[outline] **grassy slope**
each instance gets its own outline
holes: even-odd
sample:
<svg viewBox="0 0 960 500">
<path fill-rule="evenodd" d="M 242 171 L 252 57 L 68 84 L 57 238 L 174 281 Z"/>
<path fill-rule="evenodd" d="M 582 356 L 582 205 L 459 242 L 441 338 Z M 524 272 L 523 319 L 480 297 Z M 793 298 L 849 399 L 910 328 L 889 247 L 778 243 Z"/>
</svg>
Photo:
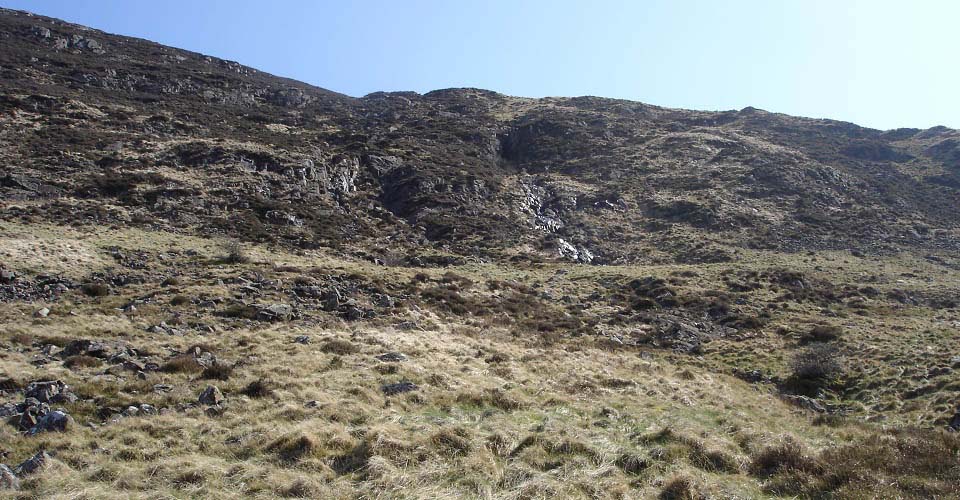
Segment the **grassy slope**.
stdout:
<svg viewBox="0 0 960 500">
<path fill-rule="evenodd" d="M 750 385 L 727 374 L 732 366 L 758 368 L 785 376 L 794 333 L 825 316 L 820 308 L 804 303 L 776 316 L 751 339 L 715 341 L 698 357 L 610 345 L 605 336 L 546 336 L 525 330 L 508 318 L 479 315 L 454 317 L 415 304 L 394 315 L 349 323 L 313 310 L 296 322 L 267 324 L 218 317 L 200 306 L 170 304 L 172 297 L 231 297 L 239 293 L 229 278 L 254 271 L 289 282 L 302 275 L 355 275 L 388 283 L 408 283 L 419 269 L 384 268 L 315 251 L 296 255 L 258 247 L 248 248 L 250 264 L 222 264 L 222 241 L 135 230 L 83 229 L 2 223 L 0 259 L 22 272 L 58 272 L 78 278 L 116 266 L 105 249 L 115 246 L 148 252 L 145 283 L 116 288 L 111 296 L 93 299 L 73 291 L 52 305 L 49 319 L 31 317 L 40 304 L 0 303 L 0 378 L 65 380 L 79 395 L 101 399 L 67 406 L 79 424 L 68 433 L 23 437 L 11 425 L 0 426 L 0 446 L 13 464 L 42 448 L 56 456 L 54 467 L 25 481 L 25 492 L 40 497 L 232 497 L 236 495 L 332 497 L 373 496 L 432 498 L 455 495 L 507 497 L 646 497 L 693 492 L 715 498 L 753 498 L 778 493 L 815 496 L 831 490 L 843 497 L 956 495 L 958 440 L 937 431 L 902 434 L 859 421 L 882 417 L 895 424 L 928 424 L 948 410 L 951 385 L 907 401 L 902 390 L 931 383 L 926 377 L 910 380 L 910 365 L 948 357 L 957 337 L 956 313 L 872 305 L 866 318 L 843 309 L 828 321 L 845 327 L 841 350 L 857 358 L 862 395 L 848 403 L 854 417 L 835 422 L 785 404 L 768 385 Z M 587 296 L 607 281 L 697 269 L 681 286 L 691 292 L 718 287 L 722 271 L 785 266 L 847 283 L 872 274 L 877 287 L 943 288 L 958 274 L 908 256 L 893 259 L 863 260 L 836 254 L 809 256 L 747 253 L 739 263 L 690 267 L 462 266 L 454 271 L 476 283 L 505 279 L 540 285 L 555 295 Z M 151 372 L 145 379 L 99 375 L 106 366 L 67 369 L 59 361 L 36 366 L 40 344 L 75 338 L 123 339 L 161 361 L 198 343 L 235 367 L 228 381 L 203 381 L 198 373 Z M 90 429 L 97 406 L 149 403 L 162 408 L 190 402 L 211 382 L 225 392 L 229 407 L 222 417 L 209 417 L 198 407 L 159 416 L 127 418 Z M 188 330 L 181 337 L 147 332 L 147 326 L 177 319 L 217 325 L 215 334 Z M 415 382 L 421 390 L 385 397 L 379 386 L 403 380 Z M 243 396 L 244 386 L 257 379 L 266 380 L 273 393 L 264 397 Z M 373 357 L 386 351 L 402 351 L 409 359 L 399 364 L 382 363 Z M 118 309 L 132 298 L 157 294 L 133 314 Z M 463 291 L 463 295 L 491 295 L 478 284 Z M 179 285 L 161 286 L 161 280 L 179 274 Z M 310 345 L 292 343 L 297 335 L 310 335 Z M 172 384 L 169 393 L 155 393 L 153 385 Z M 594 314 L 604 315 L 614 308 L 599 303 Z M 399 329 L 400 321 L 414 321 L 419 328 Z M 924 462 L 937 453 L 944 466 Z M 435 280 L 448 270 L 427 270 Z"/>
</svg>

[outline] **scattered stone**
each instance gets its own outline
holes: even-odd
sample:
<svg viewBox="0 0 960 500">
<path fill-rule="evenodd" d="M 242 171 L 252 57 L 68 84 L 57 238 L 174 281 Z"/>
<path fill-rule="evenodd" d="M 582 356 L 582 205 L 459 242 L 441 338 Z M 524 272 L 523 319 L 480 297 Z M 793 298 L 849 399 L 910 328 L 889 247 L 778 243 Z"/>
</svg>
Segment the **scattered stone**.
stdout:
<svg viewBox="0 0 960 500">
<path fill-rule="evenodd" d="M 19 490 L 19 481 L 13 471 L 6 464 L 0 464 L 0 491 L 7 490 Z"/>
<path fill-rule="evenodd" d="M 157 408 L 151 405 L 147 404 L 141 404 L 139 407 L 139 413 L 146 415 L 154 415 L 158 414 Z"/>
<path fill-rule="evenodd" d="M 601 417 L 611 419 L 615 419 L 619 418 L 619 412 L 612 408 L 605 407 L 600 410 L 599 415 Z"/>
<path fill-rule="evenodd" d="M 781 397 L 786 401 L 796 406 L 819 413 L 826 413 L 827 409 L 817 400 L 806 396 L 798 395 L 785 395 Z"/>
<path fill-rule="evenodd" d="M 336 311 L 340 306 L 342 299 L 340 292 L 337 288 L 333 287 L 324 292 L 321 298 L 323 310 L 329 312 Z"/>
<path fill-rule="evenodd" d="M 948 428 L 954 431 L 960 431 L 960 410 L 958 410 L 953 417 L 948 426 Z"/>
<path fill-rule="evenodd" d="M 41 353 L 46 356 L 54 356 L 63 350 L 52 344 L 45 344 L 41 349 Z"/>
<path fill-rule="evenodd" d="M 210 406 L 220 405 L 225 400 L 222 393 L 217 386 L 208 386 L 200 395 L 198 401 L 202 404 Z"/>
<path fill-rule="evenodd" d="M 672 315 L 655 318 L 652 331 L 641 335 L 637 342 L 644 343 L 650 343 L 656 347 L 667 348 L 679 353 L 690 354 L 701 354 L 703 343 L 709 341 L 709 335 L 702 329 L 700 324 L 688 322 Z"/>
<path fill-rule="evenodd" d="M 22 413 L 18 408 L 18 405 L 14 403 L 6 403 L 0 406 L 0 418 L 3 418 L 18 415 Z"/>
<path fill-rule="evenodd" d="M 310 342 L 310 337 L 305 335 L 300 335 L 302 336 L 297 336 L 294 340 L 295 343 L 302 344 L 309 344 Z"/>
<path fill-rule="evenodd" d="M 298 297 L 305 298 L 310 298 L 315 299 L 319 298 L 323 296 L 323 290 L 321 287 L 313 285 L 302 285 L 294 288 L 294 292 Z"/>
<path fill-rule="evenodd" d="M 50 309 L 45 307 L 44 307 L 34 313 L 34 316 L 38 318 L 47 318 L 50 313 Z"/>
<path fill-rule="evenodd" d="M 378 294 L 380 293 L 372 295 L 372 303 L 378 307 L 385 308 L 392 308 L 395 306 L 395 302 L 394 298 L 389 295 L 385 294 Z"/>
<path fill-rule="evenodd" d="M 315 408 L 319 407 L 319 402 L 315 400 L 310 400 L 312 401 L 307 401 L 304 405 L 305 408 Z"/>
<path fill-rule="evenodd" d="M 347 320 L 351 321 L 355 321 L 364 318 L 365 314 L 363 310 L 355 306 L 350 306 L 344 311 L 343 315 Z"/>
<path fill-rule="evenodd" d="M 381 390 L 385 395 L 390 396 L 404 393 L 420 389 L 417 385 L 411 382 L 405 381 L 397 383 L 381 385 Z"/>
<path fill-rule="evenodd" d="M 759 370 L 741 370 L 737 368 L 734 368 L 733 373 L 734 376 L 749 383 L 759 383 L 770 382 L 771 378 Z"/>
<path fill-rule="evenodd" d="M 18 465 L 13 471 L 16 476 L 22 477 L 33 473 L 45 468 L 48 464 L 51 458 L 45 451 L 40 451 L 30 458 Z"/>
<path fill-rule="evenodd" d="M 118 341 L 103 341 L 83 339 L 79 339 L 71 342 L 65 346 L 62 355 L 66 357 L 78 355 L 84 355 L 104 359 L 113 359 L 119 357 L 126 357 L 136 355 L 135 351 L 129 347 L 126 343 Z"/>
<path fill-rule="evenodd" d="M 169 392 L 173 390 L 173 386 L 166 384 L 155 384 L 152 389 L 156 392 Z"/>
<path fill-rule="evenodd" d="M 26 398 L 33 398 L 42 403 L 59 402 L 57 396 L 69 392 L 69 387 L 61 381 L 51 381 L 31 382 L 27 387 L 24 394 Z"/>
<path fill-rule="evenodd" d="M 401 353 L 397 352 L 388 352 L 375 357 L 380 361 L 393 363 L 402 362 L 407 359 L 405 355 Z"/>
<path fill-rule="evenodd" d="M 7 284 L 12 283 L 17 279 L 17 275 L 13 270 L 2 269 L 0 272 L 0 283 Z"/>
<path fill-rule="evenodd" d="M 225 408 L 221 405 L 216 405 L 205 408 L 204 413 L 209 417 L 217 417 L 222 416 L 225 412 Z"/>
</svg>

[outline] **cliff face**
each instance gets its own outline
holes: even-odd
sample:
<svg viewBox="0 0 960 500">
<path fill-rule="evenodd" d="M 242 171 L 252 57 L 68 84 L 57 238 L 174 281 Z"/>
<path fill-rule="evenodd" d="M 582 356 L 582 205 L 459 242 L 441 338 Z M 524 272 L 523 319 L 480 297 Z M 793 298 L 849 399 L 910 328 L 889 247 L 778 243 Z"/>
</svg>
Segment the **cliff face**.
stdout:
<svg viewBox="0 0 960 500">
<path fill-rule="evenodd" d="M 15 11 L 0 10 L 0 161 L 3 165 L 0 192 L 6 218 L 74 219 L 79 223 L 134 225 L 282 243 L 294 247 L 330 246 L 359 255 L 408 261 L 423 253 L 455 254 L 465 258 L 532 260 L 570 259 L 589 263 L 706 262 L 730 259 L 739 247 L 792 251 L 837 248 L 870 253 L 915 249 L 957 249 L 960 206 L 960 132 L 945 128 L 878 131 L 840 122 L 792 117 L 754 109 L 720 112 L 686 111 L 596 97 L 525 99 L 474 89 L 450 89 L 427 93 L 380 93 L 354 98 L 274 76 L 227 61 Z"/>
</svg>

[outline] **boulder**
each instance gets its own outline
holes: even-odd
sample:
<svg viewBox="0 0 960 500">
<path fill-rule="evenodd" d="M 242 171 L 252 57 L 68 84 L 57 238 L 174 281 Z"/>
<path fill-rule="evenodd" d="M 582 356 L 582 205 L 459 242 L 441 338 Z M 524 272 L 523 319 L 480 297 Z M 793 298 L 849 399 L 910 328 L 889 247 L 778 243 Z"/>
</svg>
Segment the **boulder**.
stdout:
<svg viewBox="0 0 960 500">
<path fill-rule="evenodd" d="M 224 400 L 224 396 L 217 386 L 208 386 L 200 395 L 198 399 L 200 403 L 209 406 L 220 405 Z"/>
<path fill-rule="evenodd" d="M 295 337 L 294 342 L 300 344 L 309 344 L 310 342 L 310 337 L 305 335 L 303 335 Z"/>
<path fill-rule="evenodd" d="M 397 352 L 389 352 L 376 356 L 377 359 L 384 362 L 395 363 L 404 361 L 407 359 L 406 356 L 401 353 Z"/>
<path fill-rule="evenodd" d="M 122 361 L 124 362 L 111 366 L 104 373 L 116 376 L 123 376 L 126 372 L 141 373 L 145 370 L 145 366 L 132 361 Z"/>
<path fill-rule="evenodd" d="M 27 432 L 28 435 L 35 435 L 42 432 L 65 432 L 73 425 L 73 418 L 63 410 L 56 410 L 46 414 L 38 421 L 36 425 Z"/>
<path fill-rule="evenodd" d="M 293 307 L 287 304 L 272 304 L 272 305 L 260 307 L 257 312 L 257 319 L 268 321 L 289 321 L 295 317 L 295 312 Z"/>
<path fill-rule="evenodd" d="M 32 474 L 44 468 L 49 464 L 51 457 L 44 451 L 40 451 L 30 458 L 18 465 L 13 471 L 15 475 L 21 477 Z"/>
<path fill-rule="evenodd" d="M 47 318 L 50 313 L 50 309 L 45 307 L 38 310 L 34 313 L 34 316 L 38 318 Z"/>
</svg>

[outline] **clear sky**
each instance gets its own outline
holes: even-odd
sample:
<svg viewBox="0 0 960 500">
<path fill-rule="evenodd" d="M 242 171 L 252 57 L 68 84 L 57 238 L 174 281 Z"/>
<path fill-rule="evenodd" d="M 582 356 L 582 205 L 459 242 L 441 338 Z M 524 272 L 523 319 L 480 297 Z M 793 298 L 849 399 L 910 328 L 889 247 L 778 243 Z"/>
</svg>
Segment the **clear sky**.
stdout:
<svg viewBox="0 0 960 500">
<path fill-rule="evenodd" d="M 738 109 L 749 106 L 797 115 L 840 119 L 876 128 L 960 126 L 960 0 L 634 0 L 630 1 L 514 0 L 285 0 L 263 1 L 221 0 L 0 0 L 0 4 L 236 61 L 269 72 L 356 96 L 379 90 L 412 90 L 420 92 L 449 87 L 479 87 L 514 95 L 534 97 L 592 95 L 630 99 L 663 106 L 715 110 Z"/>
</svg>

